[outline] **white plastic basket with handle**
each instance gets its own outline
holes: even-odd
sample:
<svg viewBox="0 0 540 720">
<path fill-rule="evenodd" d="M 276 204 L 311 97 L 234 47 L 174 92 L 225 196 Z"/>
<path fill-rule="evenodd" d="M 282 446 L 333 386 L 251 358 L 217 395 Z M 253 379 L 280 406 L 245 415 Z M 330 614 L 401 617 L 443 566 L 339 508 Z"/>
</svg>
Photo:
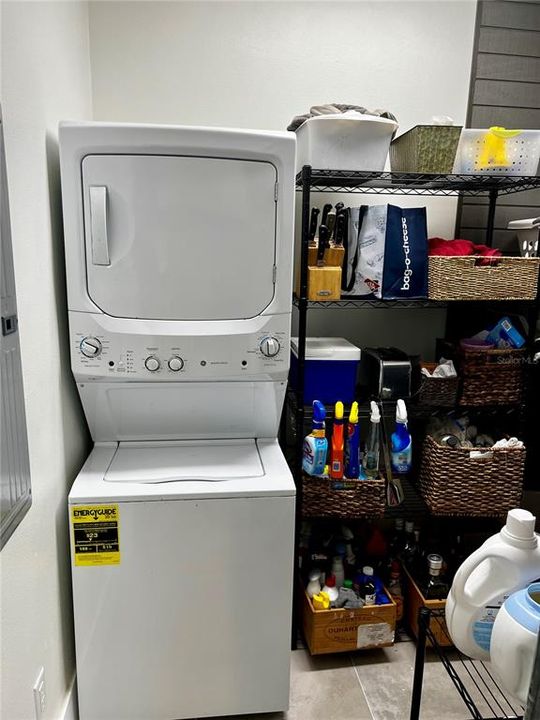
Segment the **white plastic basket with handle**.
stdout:
<svg viewBox="0 0 540 720">
<path fill-rule="evenodd" d="M 507 130 L 503 128 L 494 127 L 489 129 L 463 129 L 460 137 L 453 170 L 455 174 L 517 175 L 522 176 L 536 176 L 540 157 L 540 130 Z"/>
</svg>

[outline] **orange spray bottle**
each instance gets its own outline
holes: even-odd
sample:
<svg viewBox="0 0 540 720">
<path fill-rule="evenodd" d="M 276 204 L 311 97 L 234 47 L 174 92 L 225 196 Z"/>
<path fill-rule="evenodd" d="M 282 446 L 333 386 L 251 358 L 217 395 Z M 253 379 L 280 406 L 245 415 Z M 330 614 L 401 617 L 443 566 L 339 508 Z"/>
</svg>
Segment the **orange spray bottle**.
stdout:
<svg viewBox="0 0 540 720">
<path fill-rule="evenodd" d="M 344 404 L 339 400 L 335 405 L 334 417 L 331 443 L 330 464 L 330 477 L 334 479 L 343 479 L 344 449 Z"/>
</svg>

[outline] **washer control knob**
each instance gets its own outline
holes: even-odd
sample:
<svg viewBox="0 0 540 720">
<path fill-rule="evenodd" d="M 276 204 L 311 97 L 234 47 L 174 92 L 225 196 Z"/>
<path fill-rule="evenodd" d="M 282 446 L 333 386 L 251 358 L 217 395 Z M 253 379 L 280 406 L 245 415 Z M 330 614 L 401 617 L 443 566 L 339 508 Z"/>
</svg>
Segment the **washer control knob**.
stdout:
<svg viewBox="0 0 540 720">
<path fill-rule="evenodd" d="M 261 341 L 260 345 L 260 349 L 262 354 L 267 357 L 275 357 L 279 352 L 281 347 L 279 341 L 274 337 L 266 337 Z"/>
<path fill-rule="evenodd" d="M 90 358 L 97 357 L 101 354 L 102 350 L 102 345 L 101 341 L 94 337 L 89 336 L 82 339 L 80 345 L 80 350 L 82 354 L 86 357 Z"/>
<path fill-rule="evenodd" d="M 172 356 L 168 361 L 168 366 L 170 370 L 176 372 L 182 370 L 184 366 L 184 362 L 182 358 L 178 356 Z"/>
<path fill-rule="evenodd" d="M 160 369 L 160 363 L 159 359 L 154 356 L 150 356 L 146 358 L 144 363 L 147 370 L 151 372 L 154 372 Z"/>
</svg>

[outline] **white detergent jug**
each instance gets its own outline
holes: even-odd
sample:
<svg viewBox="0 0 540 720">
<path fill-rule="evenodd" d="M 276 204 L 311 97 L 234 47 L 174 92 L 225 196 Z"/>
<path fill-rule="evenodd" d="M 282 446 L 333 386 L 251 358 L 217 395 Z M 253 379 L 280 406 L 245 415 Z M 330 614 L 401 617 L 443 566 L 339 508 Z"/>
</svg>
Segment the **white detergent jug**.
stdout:
<svg viewBox="0 0 540 720">
<path fill-rule="evenodd" d="M 508 513 L 506 524 L 499 533 L 491 537 L 461 565 L 456 574 L 446 604 L 446 621 L 449 633 L 456 647 L 465 654 L 476 659 L 489 660 L 491 639 L 494 621 L 500 608 L 507 597 L 540 578 L 540 545 L 538 536 L 534 531 L 536 517 L 526 510 L 514 509 Z"/>
</svg>

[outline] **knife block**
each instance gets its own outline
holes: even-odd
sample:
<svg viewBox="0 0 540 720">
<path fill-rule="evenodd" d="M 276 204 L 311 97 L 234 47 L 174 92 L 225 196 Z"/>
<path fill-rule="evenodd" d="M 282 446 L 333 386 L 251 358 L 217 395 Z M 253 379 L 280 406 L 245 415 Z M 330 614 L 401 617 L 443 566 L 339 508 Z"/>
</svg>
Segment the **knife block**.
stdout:
<svg viewBox="0 0 540 720">
<path fill-rule="evenodd" d="M 332 301 L 339 300 L 341 296 L 341 283 L 342 269 L 338 266 L 308 266 L 308 300 L 320 302 L 323 301 Z"/>
<path fill-rule="evenodd" d="M 318 302 L 339 300 L 341 296 L 341 277 L 345 251 L 343 246 L 337 246 L 333 244 L 325 250 L 323 262 L 324 266 L 317 266 L 317 245 L 313 244 L 308 247 L 308 300 Z M 295 291 L 297 296 L 300 296 L 300 272 L 297 273 Z"/>
<path fill-rule="evenodd" d="M 345 250 L 342 245 L 337 246 L 332 243 L 330 247 L 325 250 L 323 262 L 325 266 L 337 266 L 342 267 L 344 259 Z M 317 244 L 313 245 L 310 245 L 308 249 L 308 266 L 317 266 Z"/>
</svg>

